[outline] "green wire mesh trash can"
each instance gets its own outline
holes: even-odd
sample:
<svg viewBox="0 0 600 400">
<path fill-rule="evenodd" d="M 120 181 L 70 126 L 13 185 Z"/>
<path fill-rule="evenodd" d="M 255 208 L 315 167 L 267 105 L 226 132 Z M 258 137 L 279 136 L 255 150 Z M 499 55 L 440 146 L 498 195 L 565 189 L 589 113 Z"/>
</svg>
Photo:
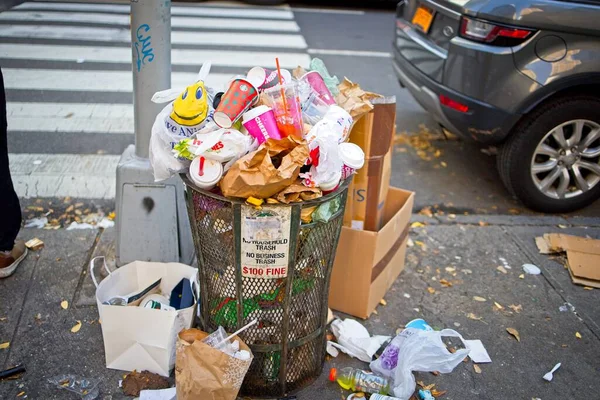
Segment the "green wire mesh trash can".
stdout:
<svg viewBox="0 0 600 400">
<path fill-rule="evenodd" d="M 221 326 L 231 333 L 256 318 L 259 322 L 240 335 L 253 351 L 254 359 L 241 388 L 241 395 L 260 397 L 278 397 L 298 390 L 313 382 L 321 373 L 325 357 L 329 283 L 343 220 L 349 181 L 343 182 L 338 190 L 315 200 L 289 204 L 264 204 L 260 207 L 247 205 L 243 200 L 230 199 L 198 188 L 182 173 L 186 194 L 186 201 L 198 262 L 200 282 L 200 322 L 204 330 L 210 332 Z M 311 212 L 316 221 L 303 224 L 301 217 Z"/>
</svg>

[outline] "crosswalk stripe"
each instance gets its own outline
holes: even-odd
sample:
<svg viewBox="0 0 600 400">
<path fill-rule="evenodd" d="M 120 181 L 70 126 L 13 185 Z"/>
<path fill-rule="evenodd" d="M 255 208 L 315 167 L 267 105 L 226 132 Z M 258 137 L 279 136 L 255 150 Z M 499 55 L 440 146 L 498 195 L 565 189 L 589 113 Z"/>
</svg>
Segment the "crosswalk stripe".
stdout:
<svg viewBox="0 0 600 400">
<path fill-rule="evenodd" d="M 295 20 L 259 20 L 254 19 L 186 17 L 172 16 L 171 21 L 172 28 L 189 28 L 223 30 L 248 30 L 271 31 L 296 32 L 301 31 Z M 104 24 L 124 26 L 129 26 L 130 20 L 130 15 L 81 13 L 73 12 L 69 13 L 49 12 L 17 11 L 7 11 L 0 14 L 0 21 L 70 22 Z M 201 40 L 201 33 L 197 39 Z"/>
<path fill-rule="evenodd" d="M 114 92 L 132 92 L 133 85 L 132 80 L 132 73 L 128 71 L 100 71 L 76 70 L 30 69 L 8 68 L 2 70 L 6 89 L 15 89 L 73 91 Z M 197 77 L 197 73 L 174 72 L 172 76 L 172 88 L 183 88 L 194 82 Z M 231 78 L 232 74 L 223 74 L 211 73 L 207 79 L 207 85 L 217 90 L 222 90 Z"/>
<path fill-rule="evenodd" d="M 170 36 L 173 45 L 184 44 L 206 46 L 240 46 L 269 47 L 303 49 L 307 48 L 307 44 L 302 35 L 288 34 L 262 33 L 251 33 L 225 34 L 221 32 L 202 32 L 200 37 L 198 33 L 186 31 L 173 31 Z M 102 41 L 124 43 L 130 43 L 130 31 L 126 28 L 111 28 L 64 26 L 24 25 L 0 25 L 0 37 L 7 38 L 32 38 L 68 40 Z"/>
<path fill-rule="evenodd" d="M 190 7 L 177 5 L 171 7 L 171 15 L 197 16 L 238 17 L 254 18 L 277 19 L 293 19 L 294 17 L 292 12 L 288 10 L 259 9 L 242 9 L 207 7 Z M 92 4 L 70 3 L 36 3 L 25 3 L 12 8 L 15 10 L 41 10 L 56 11 L 105 12 L 109 12 L 130 13 L 130 6 L 122 4 Z"/>
<path fill-rule="evenodd" d="M 9 131 L 18 131 L 33 132 L 37 131 L 52 132 L 115 133 L 133 133 L 133 106 L 126 104 L 119 105 L 111 104 L 87 104 L 75 103 L 73 104 L 8 102 L 7 107 L 7 114 Z"/>
<path fill-rule="evenodd" d="M 78 46 L 22 44 L 0 44 L 0 58 L 59 61 L 89 61 L 115 63 L 130 63 L 132 56 L 131 48 Z M 299 65 L 308 66 L 311 58 L 305 53 L 284 53 L 214 50 L 203 50 L 171 49 L 171 61 L 173 65 L 195 65 L 210 60 L 214 66 L 250 67 L 256 66 L 275 66 L 275 57 L 279 57 L 280 65 L 284 68 L 295 68 Z"/>
<path fill-rule="evenodd" d="M 120 156 L 110 155 L 83 155 L 61 154 L 9 154 L 10 169 L 14 186 L 18 196 L 22 198 L 55 197 L 64 197 L 69 196 L 78 198 L 99 199 L 111 199 L 115 197 L 116 177 L 116 169 Z"/>
</svg>

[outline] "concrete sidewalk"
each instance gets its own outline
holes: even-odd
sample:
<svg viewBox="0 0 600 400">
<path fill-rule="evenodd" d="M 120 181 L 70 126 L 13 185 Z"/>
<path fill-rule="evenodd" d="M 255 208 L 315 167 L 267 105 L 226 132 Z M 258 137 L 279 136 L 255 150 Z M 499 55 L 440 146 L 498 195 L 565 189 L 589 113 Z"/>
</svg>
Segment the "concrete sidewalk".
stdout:
<svg viewBox="0 0 600 400">
<path fill-rule="evenodd" d="M 426 218 L 415 214 L 414 219 L 426 222 L 426 227 L 411 230 L 411 238 L 424 244 L 409 248 L 406 268 L 386 296 L 387 306 L 378 306 L 378 313 L 364 323 L 372 334 L 392 335 L 409 320 L 420 317 L 426 319 L 435 329 L 454 328 L 468 339 L 481 339 L 494 362 L 481 366 L 482 374 L 475 373 L 472 362 L 461 363 L 452 374 L 436 376 L 428 373 L 417 373 L 417 381 L 435 385 L 437 390 L 447 392 L 443 399 L 569 399 L 598 398 L 600 383 L 597 378 L 600 371 L 600 290 L 587 290 L 571 283 L 568 273 L 559 262 L 538 254 L 533 237 L 548 232 L 559 232 L 600 238 L 600 218 L 568 219 L 549 217 L 459 216 L 455 218 Z M 24 229 L 20 234 L 23 239 L 39 238 L 45 242 L 45 248 L 29 255 L 12 278 L 0 280 L 0 343 L 10 342 L 10 347 L 0 351 L 0 371 L 21 362 L 27 366 L 27 373 L 17 380 L 0 381 L 0 399 L 18 398 L 41 399 L 78 399 L 76 395 L 52 387 L 46 379 L 62 373 L 102 379 L 100 399 L 126 399 L 117 385 L 124 372 L 105 369 L 103 345 L 92 283 L 87 273 L 88 261 L 95 255 L 113 255 L 114 231 L 80 231 Z M 339 400 L 349 394 L 326 380 L 329 367 L 355 366 L 367 369 L 366 364 L 342 355 L 327 362 L 324 371 L 314 384 L 297 394 L 299 400 Z M 539 265 L 543 275 L 519 277 L 523 263 Z M 543 382 L 542 377 L 557 361 L 563 364 L 552 383 Z M 566 302 L 573 304 L 577 312 L 560 312 L 558 308 Z M 519 343 L 505 331 L 509 327 L 517 329 L 521 339 Z M 82 321 L 82 329 L 75 334 L 70 331 L 77 321 Z M 443 287 L 438 281 L 443 278 L 451 282 L 453 287 Z M 69 309 L 63 310 L 59 304 L 64 300 L 69 300 Z M 510 309 L 509 305 L 522 306 L 520 313 Z M 473 301 L 473 296 L 484 297 L 486 302 Z M 496 269 L 501 265 L 507 269 L 506 275 Z M 560 229 L 557 224 L 570 224 L 566 229 Z M 471 312 L 482 320 L 468 318 Z M 500 310 L 493 303 L 498 302 L 504 309 Z"/>
</svg>

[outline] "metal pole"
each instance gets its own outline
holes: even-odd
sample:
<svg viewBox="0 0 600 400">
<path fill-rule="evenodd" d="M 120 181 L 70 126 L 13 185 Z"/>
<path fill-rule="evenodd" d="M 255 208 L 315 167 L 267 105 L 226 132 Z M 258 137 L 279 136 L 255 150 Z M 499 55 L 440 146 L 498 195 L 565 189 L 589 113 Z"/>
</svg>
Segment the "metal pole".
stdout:
<svg viewBox="0 0 600 400">
<path fill-rule="evenodd" d="M 161 90 L 170 89 L 171 83 L 171 0 L 131 0 L 131 31 L 133 82 L 134 128 L 135 136 L 135 156 L 142 158 L 148 158 L 151 129 L 156 116 L 164 105 L 151 103 L 151 98 L 154 93 Z"/>
</svg>

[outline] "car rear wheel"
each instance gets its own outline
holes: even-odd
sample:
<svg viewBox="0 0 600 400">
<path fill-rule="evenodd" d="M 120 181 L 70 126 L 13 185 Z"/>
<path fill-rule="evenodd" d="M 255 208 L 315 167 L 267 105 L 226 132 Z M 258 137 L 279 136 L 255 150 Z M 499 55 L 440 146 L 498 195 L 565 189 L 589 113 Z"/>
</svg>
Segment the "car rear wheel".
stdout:
<svg viewBox="0 0 600 400">
<path fill-rule="evenodd" d="M 568 212 L 587 206 L 600 197 L 600 98 L 581 96 L 554 100 L 548 103 L 524 117 L 508 140 L 500 149 L 497 160 L 499 172 L 506 187 L 528 207 L 538 211 L 551 213 Z"/>
</svg>

